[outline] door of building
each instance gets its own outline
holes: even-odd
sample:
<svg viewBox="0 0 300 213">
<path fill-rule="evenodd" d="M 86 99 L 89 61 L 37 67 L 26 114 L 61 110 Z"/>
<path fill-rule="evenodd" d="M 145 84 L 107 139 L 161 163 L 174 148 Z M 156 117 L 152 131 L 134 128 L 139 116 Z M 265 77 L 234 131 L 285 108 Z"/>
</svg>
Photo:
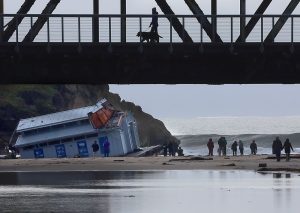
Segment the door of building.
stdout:
<svg viewBox="0 0 300 213">
<path fill-rule="evenodd" d="M 34 157 L 37 158 L 44 158 L 44 153 L 42 148 L 37 148 L 35 149 L 34 150 Z"/>
<path fill-rule="evenodd" d="M 62 158 L 66 157 L 66 153 L 65 146 L 64 144 L 60 144 L 55 146 L 57 157 L 58 158 Z"/>
<path fill-rule="evenodd" d="M 77 142 L 78 152 L 80 157 L 89 157 L 89 155 L 86 141 L 84 140 L 80 141 Z"/>
</svg>

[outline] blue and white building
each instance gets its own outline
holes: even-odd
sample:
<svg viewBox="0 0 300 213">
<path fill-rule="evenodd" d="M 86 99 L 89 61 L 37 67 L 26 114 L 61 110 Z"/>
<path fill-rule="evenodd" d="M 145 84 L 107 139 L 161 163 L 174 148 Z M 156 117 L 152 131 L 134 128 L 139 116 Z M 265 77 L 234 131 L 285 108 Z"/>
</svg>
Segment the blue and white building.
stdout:
<svg viewBox="0 0 300 213">
<path fill-rule="evenodd" d="M 20 120 L 16 130 L 18 137 L 15 145 L 20 151 L 21 158 L 59 158 L 88 157 L 93 156 L 92 145 L 96 140 L 99 145 L 100 149 L 96 155 L 103 156 L 103 143 L 107 138 L 110 143 L 110 156 L 123 156 L 137 149 L 140 145 L 136 121 L 131 113 L 114 110 L 110 118 L 105 123 L 105 125 L 98 129 L 95 129 L 90 121 L 88 114 L 97 112 L 108 104 L 107 99 L 103 99 L 95 105 L 61 112 L 59 112 Z"/>
</svg>

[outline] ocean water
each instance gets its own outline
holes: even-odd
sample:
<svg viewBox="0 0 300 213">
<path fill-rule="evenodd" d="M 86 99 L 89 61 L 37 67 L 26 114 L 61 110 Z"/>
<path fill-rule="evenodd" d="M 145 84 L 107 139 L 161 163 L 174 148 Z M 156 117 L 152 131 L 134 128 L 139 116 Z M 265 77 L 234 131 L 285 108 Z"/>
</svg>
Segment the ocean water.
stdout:
<svg viewBox="0 0 300 213">
<path fill-rule="evenodd" d="M 257 173 L 253 171 L 210 171 L 203 170 L 199 171 L 120 171 L 110 172 L 106 171 L 64 172 L 19 172 L 1 173 L 0 186 L 0 212 L 73 212 L 128 213 L 163 213 L 167 212 L 178 213 L 187 212 L 191 213 L 206 212 L 221 212 L 240 213 L 267 212 L 280 213 L 284 212 L 293 213 L 299 213 L 300 179 L 299 174 L 287 173 Z"/>
<path fill-rule="evenodd" d="M 250 154 L 250 144 L 254 139 L 258 146 L 258 154 L 271 154 L 272 152 L 271 148 L 272 143 L 276 136 L 279 136 L 283 143 L 288 137 L 294 147 L 295 153 L 300 153 L 300 116 L 284 116 L 282 117 L 200 117 L 188 119 L 176 119 L 172 118 L 168 119 L 163 119 L 163 121 L 168 130 L 179 139 L 186 155 L 207 155 L 208 151 L 207 150 L 206 144 L 209 138 L 212 138 L 215 143 L 215 154 L 216 152 L 217 142 L 220 136 L 225 136 L 227 141 L 228 150 L 227 153 L 231 154 L 230 145 L 236 140 L 241 140 L 244 142 L 245 154 Z"/>
<path fill-rule="evenodd" d="M 170 132 L 174 135 L 205 135 L 209 134 L 228 135 L 253 134 L 287 134 L 300 133 L 300 116 L 291 116 L 269 117 L 259 117 L 244 116 L 240 117 L 199 117 L 187 119 L 183 119 L 167 118 L 162 120 Z"/>
</svg>

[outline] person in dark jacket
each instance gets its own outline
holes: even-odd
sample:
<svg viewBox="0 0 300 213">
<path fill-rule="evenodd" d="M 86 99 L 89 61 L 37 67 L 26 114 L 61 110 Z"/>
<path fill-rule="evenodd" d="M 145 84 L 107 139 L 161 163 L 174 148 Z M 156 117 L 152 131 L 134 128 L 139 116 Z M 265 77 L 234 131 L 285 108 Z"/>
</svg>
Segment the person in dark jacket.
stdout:
<svg viewBox="0 0 300 213">
<path fill-rule="evenodd" d="M 251 154 L 256 155 L 257 151 L 257 145 L 255 141 L 254 139 L 250 145 Z"/>
<path fill-rule="evenodd" d="M 218 155 L 221 156 L 222 150 L 222 138 L 221 136 L 218 140 Z"/>
<path fill-rule="evenodd" d="M 273 145 L 272 146 L 273 152 L 276 156 L 277 161 L 280 161 L 281 156 L 281 152 L 283 148 L 282 143 L 279 138 L 280 137 L 275 137 L 277 138 L 273 141 Z"/>
<path fill-rule="evenodd" d="M 158 31 L 157 33 L 158 23 L 158 12 L 157 12 L 155 7 L 153 8 L 152 9 L 152 20 L 149 26 L 150 28 L 151 26 L 151 31 L 152 33 L 156 33 L 157 35 Z"/>
<path fill-rule="evenodd" d="M 226 156 L 227 152 L 227 142 L 225 137 L 223 137 L 223 156 Z"/>
<path fill-rule="evenodd" d="M 178 147 L 178 152 L 177 150 L 178 156 L 184 156 L 183 151 L 184 150 L 180 147 Z"/>
<path fill-rule="evenodd" d="M 223 156 L 226 156 L 227 145 L 227 141 L 226 141 L 225 137 L 222 136 L 218 141 L 219 149 L 218 148 L 219 156 L 220 156 L 222 152 Z"/>
<path fill-rule="evenodd" d="M 211 138 L 210 138 L 207 144 L 208 149 L 209 151 L 208 156 L 213 156 L 214 143 Z"/>
<path fill-rule="evenodd" d="M 96 155 L 96 154 L 99 150 L 99 146 L 97 142 L 98 141 L 94 141 L 93 145 L 92 143 L 93 157 L 97 156 Z"/>
<path fill-rule="evenodd" d="M 289 138 L 287 138 L 283 146 L 284 149 L 286 154 L 286 161 L 289 161 L 290 159 L 290 155 L 291 149 L 294 153 L 294 150 L 289 140 Z"/>
<path fill-rule="evenodd" d="M 233 154 L 233 156 L 236 156 L 237 154 L 237 148 L 238 144 L 237 141 L 234 141 L 234 142 L 231 147 Z"/>
<path fill-rule="evenodd" d="M 239 140 L 238 147 L 239 145 L 240 154 L 243 155 L 244 153 L 244 146 L 242 140 Z"/>
<path fill-rule="evenodd" d="M 163 147 L 163 151 L 165 158 L 168 154 L 168 145 L 166 144 L 165 143 Z"/>
</svg>

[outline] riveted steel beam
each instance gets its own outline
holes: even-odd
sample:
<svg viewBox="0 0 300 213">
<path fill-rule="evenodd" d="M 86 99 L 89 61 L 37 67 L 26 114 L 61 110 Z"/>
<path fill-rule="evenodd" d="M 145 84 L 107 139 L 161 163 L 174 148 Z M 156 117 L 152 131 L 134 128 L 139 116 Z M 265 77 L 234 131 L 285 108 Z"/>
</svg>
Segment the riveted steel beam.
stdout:
<svg viewBox="0 0 300 213">
<path fill-rule="evenodd" d="M 8 23 L 6 28 L 3 34 L 3 41 L 7 42 L 11 37 L 16 30 L 16 29 L 20 24 L 24 18 L 24 16 L 20 16 L 17 14 L 27 14 L 36 1 L 37 0 L 25 0 L 25 2 L 24 2 L 14 18 Z"/>
<path fill-rule="evenodd" d="M 253 17 L 251 17 L 251 18 L 245 27 L 244 34 L 244 39 L 242 38 L 242 34 L 240 34 L 240 35 L 236 41 L 236 42 L 240 42 L 246 40 L 249 35 L 252 31 L 260 19 L 260 15 L 264 14 L 264 13 L 272 1 L 273 0 L 263 0 L 262 2 L 256 11 Z"/>
<path fill-rule="evenodd" d="M 23 41 L 24 42 L 30 42 L 34 41 L 35 38 L 38 34 L 46 22 L 47 22 L 48 18 L 47 16 L 39 16 L 35 23 L 34 24 L 25 37 Z M 46 7 L 45 8 L 42 12 L 42 15 L 47 15 L 52 14 L 52 13 L 60 2 L 62 0 L 50 0 Z"/>
<path fill-rule="evenodd" d="M 299 4 L 300 0 L 291 0 L 291 1 L 285 10 L 282 15 L 278 20 L 264 41 L 265 43 L 269 43 L 274 42 L 274 40 L 284 25 L 288 19 L 289 17 L 297 6 Z"/>
<path fill-rule="evenodd" d="M 169 17 L 167 17 L 170 22 L 170 23 L 184 43 L 193 43 L 193 41 L 191 37 L 190 37 L 188 33 L 184 28 L 182 24 L 180 22 L 177 17 L 167 16 Z M 167 0 L 155 0 L 157 4 L 165 15 L 174 15 L 174 13 L 166 1 Z"/>
<path fill-rule="evenodd" d="M 204 13 L 199 6 L 195 0 L 185 0 L 185 2 L 194 15 L 196 15 L 196 17 L 198 21 L 211 40 L 212 42 L 213 40 L 213 39 L 217 42 L 222 42 L 222 40 L 219 35 L 215 32 L 215 35 L 213 35 L 213 28 L 212 24 L 208 21 L 207 17 L 205 17 Z"/>
</svg>

